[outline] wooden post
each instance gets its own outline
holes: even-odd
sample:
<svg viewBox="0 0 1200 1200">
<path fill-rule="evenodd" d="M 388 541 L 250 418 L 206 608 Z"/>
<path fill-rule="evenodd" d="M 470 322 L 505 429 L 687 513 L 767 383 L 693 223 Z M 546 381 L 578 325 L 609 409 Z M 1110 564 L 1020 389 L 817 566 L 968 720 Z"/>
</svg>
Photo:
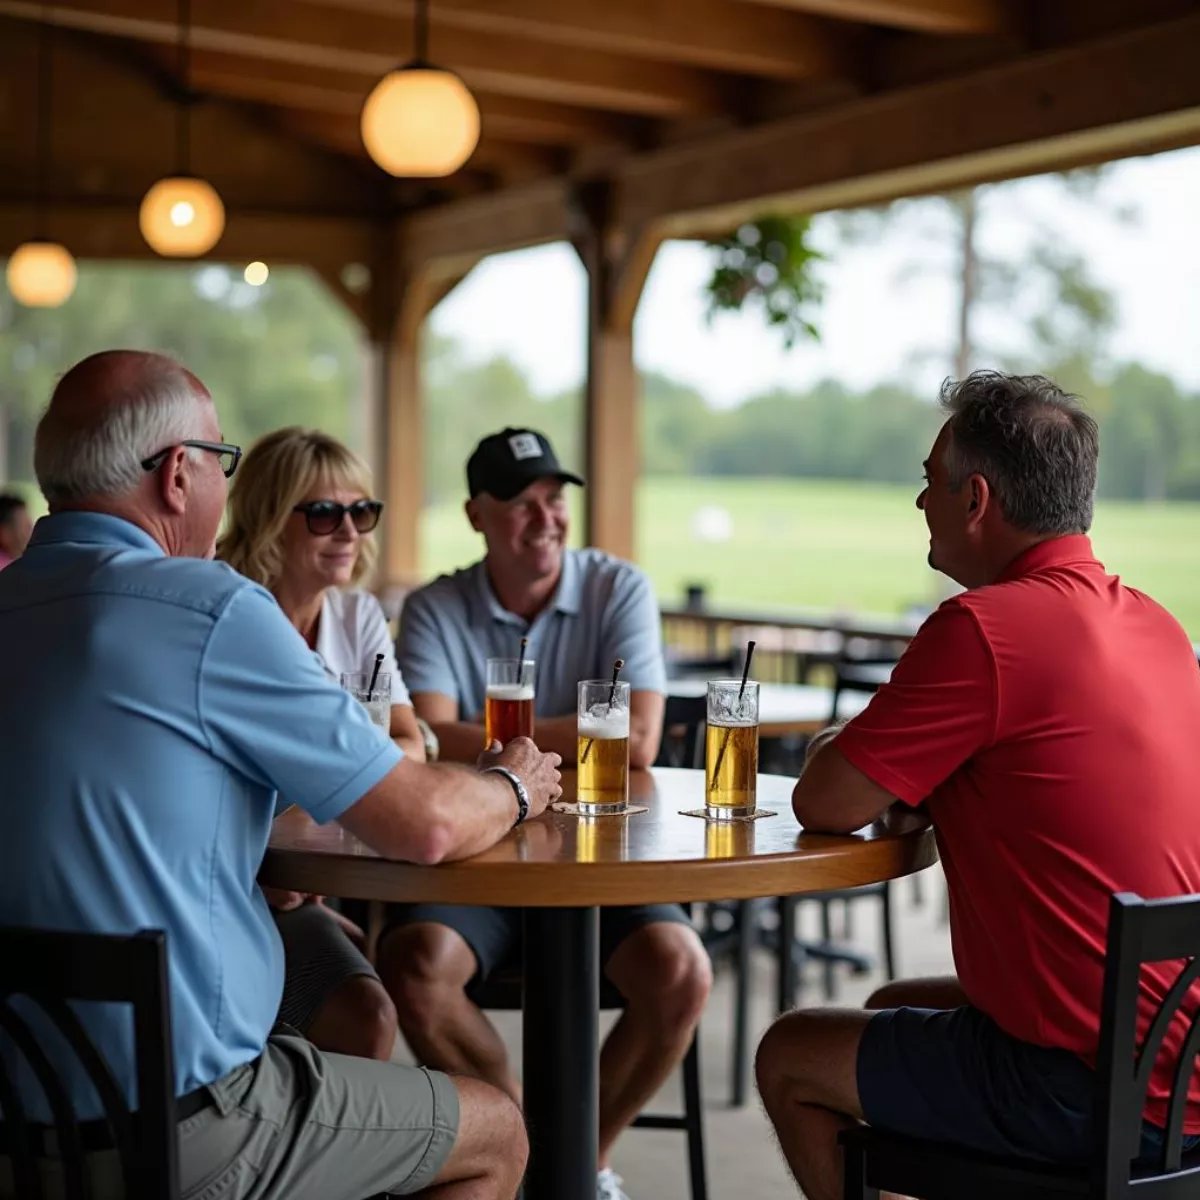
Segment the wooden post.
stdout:
<svg viewBox="0 0 1200 1200">
<path fill-rule="evenodd" d="M 613 225 L 613 187 L 608 180 L 581 183 L 575 191 L 573 208 L 578 230 L 574 243 L 588 273 L 588 306 L 587 373 L 585 387 L 585 436 L 586 456 L 585 527 L 587 543 L 629 560 L 635 556 L 635 492 L 640 473 L 639 387 L 633 352 L 632 324 L 640 296 L 660 239 L 647 229 L 623 229 Z"/>
<path fill-rule="evenodd" d="M 374 405 L 372 460 L 378 491 L 386 505 L 381 531 L 381 557 L 375 580 L 381 589 L 391 585 L 413 586 L 421 580 L 419 530 L 424 490 L 422 342 L 426 319 L 435 306 L 463 279 L 471 267 L 459 264 L 452 270 L 429 265 L 413 270 L 402 267 L 392 230 L 380 235 L 365 314 Z"/>
</svg>

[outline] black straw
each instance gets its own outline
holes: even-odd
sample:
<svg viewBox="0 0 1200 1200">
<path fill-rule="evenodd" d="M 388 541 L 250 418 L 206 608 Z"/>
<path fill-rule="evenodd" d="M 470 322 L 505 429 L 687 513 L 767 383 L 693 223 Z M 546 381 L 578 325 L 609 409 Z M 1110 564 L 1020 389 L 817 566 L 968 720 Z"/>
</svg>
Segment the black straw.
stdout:
<svg viewBox="0 0 1200 1200">
<path fill-rule="evenodd" d="M 614 663 L 612 681 L 606 715 L 610 714 L 614 703 L 619 674 L 624 665 L 624 659 L 617 659 Z M 594 739 L 589 738 L 581 757 L 581 762 L 586 762 L 592 746 Z"/>
<path fill-rule="evenodd" d="M 375 657 L 374 669 L 370 681 L 367 693 L 367 698 L 369 702 L 372 698 L 375 687 L 385 656 L 383 653 L 377 653 Z"/>
<path fill-rule="evenodd" d="M 518 659 L 518 668 L 516 680 L 517 687 L 520 687 L 523 683 L 523 670 L 525 658 L 524 658 L 528 642 L 527 637 L 521 637 Z"/>
<path fill-rule="evenodd" d="M 751 639 L 747 645 L 743 674 L 738 695 L 738 704 L 740 708 L 751 665 L 751 661 L 756 642 Z M 730 727 L 726 732 L 719 751 L 709 789 L 711 791 L 715 789 L 732 730 Z"/>
</svg>

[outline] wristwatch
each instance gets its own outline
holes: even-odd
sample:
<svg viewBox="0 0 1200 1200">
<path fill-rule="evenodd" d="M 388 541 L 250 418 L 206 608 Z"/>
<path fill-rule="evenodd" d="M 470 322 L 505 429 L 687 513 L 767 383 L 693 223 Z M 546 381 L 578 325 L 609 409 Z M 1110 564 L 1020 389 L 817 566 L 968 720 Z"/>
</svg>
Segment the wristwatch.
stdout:
<svg viewBox="0 0 1200 1200">
<path fill-rule="evenodd" d="M 514 826 L 521 824 L 528 816 L 530 805 L 528 792 L 526 786 L 518 775 L 506 767 L 498 765 L 493 765 L 482 770 L 480 774 L 495 773 L 501 775 L 507 779 L 513 788 L 516 796 L 518 807 L 518 814 L 514 822 Z"/>
</svg>

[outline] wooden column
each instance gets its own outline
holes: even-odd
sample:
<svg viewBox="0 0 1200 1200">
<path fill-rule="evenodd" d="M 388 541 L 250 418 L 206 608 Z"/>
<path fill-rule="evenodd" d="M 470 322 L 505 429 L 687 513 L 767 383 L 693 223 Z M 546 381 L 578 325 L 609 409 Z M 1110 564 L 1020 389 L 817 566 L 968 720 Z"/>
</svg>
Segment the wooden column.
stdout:
<svg viewBox="0 0 1200 1200">
<path fill-rule="evenodd" d="M 588 302 L 587 373 L 585 385 L 585 438 L 586 456 L 585 527 L 587 543 L 632 560 L 635 552 L 635 490 L 640 473 L 639 386 L 633 351 L 632 325 L 637 306 L 660 239 L 646 227 L 636 229 L 620 228 L 613 221 L 613 190 L 610 181 L 590 181 L 579 185 L 574 196 L 575 244 L 588 273 Z"/>
<path fill-rule="evenodd" d="M 428 265 L 414 270 L 402 266 L 396 253 L 394 238 L 383 239 L 372 272 L 372 285 L 367 328 L 371 346 L 372 381 L 376 406 L 374 464 L 380 493 L 386 504 L 381 533 L 381 559 L 377 573 L 378 585 L 412 585 L 420 581 L 419 528 L 424 489 L 423 399 L 422 346 L 426 319 L 433 309 L 465 276 L 471 267 L 460 264 L 453 268 Z"/>
</svg>

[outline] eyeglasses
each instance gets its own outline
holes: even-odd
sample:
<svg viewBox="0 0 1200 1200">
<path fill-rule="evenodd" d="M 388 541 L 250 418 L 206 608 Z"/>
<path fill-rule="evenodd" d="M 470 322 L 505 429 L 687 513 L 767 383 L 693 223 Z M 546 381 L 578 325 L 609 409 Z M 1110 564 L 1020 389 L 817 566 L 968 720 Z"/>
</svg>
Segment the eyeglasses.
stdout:
<svg viewBox="0 0 1200 1200">
<path fill-rule="evenodd" d="M 184 440 L 167 447 L 141 462 L 142 468 L 148 472 L 155 470 L 160 466 L 176 445 L 209 451 L 217 455 L 225 478 L 231 477 L 236 470 L 243 452 L 241 447 L 235 445 L 197 440 Z"/>
<path fill-rule="evenodd" d="M 333 533 L 341 527 L 344 518 L 348 513 L 356 531 L 361 534 L 369 533 L 376 528 L 384 507 L 381 501 L 362 499 L 347 506 L 330 500 L 318 500 L 298 505 L 292 511 L 304 514 L 308 533 L 317 536 L 325 536 Z"/>
</svg>

